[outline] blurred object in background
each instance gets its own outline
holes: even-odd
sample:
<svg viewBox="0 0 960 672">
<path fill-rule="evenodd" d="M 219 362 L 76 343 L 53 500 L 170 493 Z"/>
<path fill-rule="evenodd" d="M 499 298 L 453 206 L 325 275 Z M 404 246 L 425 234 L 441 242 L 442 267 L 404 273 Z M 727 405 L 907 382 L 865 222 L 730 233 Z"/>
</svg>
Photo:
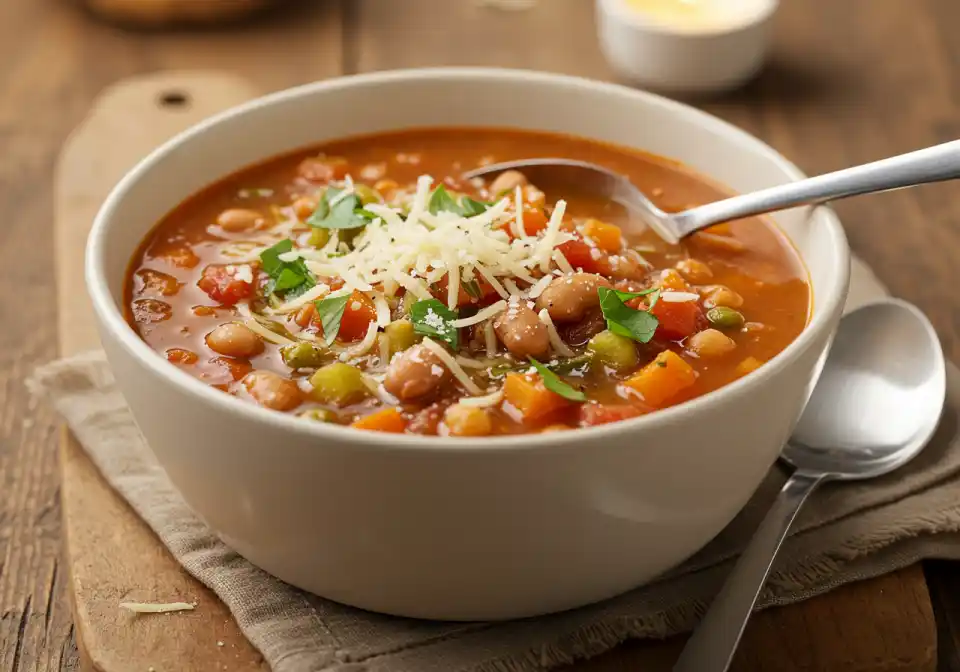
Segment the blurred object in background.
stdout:
<svg viewBox="0 0 960 672">
<path fill-rule="evenodd" d="M 177 26 L 202 26 L 240 20 L 251 16 L 270 6 L 277 5 L 282 0 L 73 0 L 100 18 L 129 27 L 150 28 L 161 28 Z"/>
<path fill-rule="evenodd" d="M 749 81 L 760 71 L 767 57 L 772 22 L 779 6 L 779 0 L 596 0 L 598 33 L 602 52 L 619 77 L 633 84 L 671 95 L 715 94 L 735 89 Z"/>
<path fill-rule="evenodd" d="M 508 11 L 519 11 L 531 9 L 536 5 L 538 0 L 474 0 L 475 4 L 484 7 Z"/>
</svg>

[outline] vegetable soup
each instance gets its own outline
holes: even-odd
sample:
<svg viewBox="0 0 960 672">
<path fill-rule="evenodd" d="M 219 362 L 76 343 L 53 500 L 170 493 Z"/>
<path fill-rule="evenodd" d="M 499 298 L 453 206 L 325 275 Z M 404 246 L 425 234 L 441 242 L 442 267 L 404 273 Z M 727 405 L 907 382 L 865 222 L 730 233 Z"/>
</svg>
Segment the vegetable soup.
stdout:
<svg viewBox="0 0 960 672">
<path fill-rule="evenodd" d="M 752 372 L 784 349 L 806 327 L 811 299 L 805 269 L 787 240 L 766 218 L 753 218 L 716 226 L 672 247 L 628 219 L 620 207 L 587 193 L 556 193 L 512 170 L 488 180 L 461 180 L 462 172 L 488 163 L 544 156 L 561 156 L 599 163 L 629 177 L 663 209 L 677 210 L 725 196 L 721 190 L 676 162 L 575 137 L 500 129 L 443 128 L 411 130 L 347 139 L 265 162 L 229 176 L 186 201 L 161 221 L 133 258 L 127 285 L 127 318 L 143 339 L 170 362 L 227 394 L 314 422 L 338 423 L 368 430 L 429 435 L 480 436 L 565 430 L 633 418 L 708 393 Z"/>
</svg>

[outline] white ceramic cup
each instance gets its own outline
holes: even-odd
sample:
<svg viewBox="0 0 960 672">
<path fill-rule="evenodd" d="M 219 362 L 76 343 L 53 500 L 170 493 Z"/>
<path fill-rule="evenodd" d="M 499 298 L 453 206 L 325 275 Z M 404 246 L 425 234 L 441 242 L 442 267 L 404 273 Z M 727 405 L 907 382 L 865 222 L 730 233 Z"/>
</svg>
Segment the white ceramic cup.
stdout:
<svg viewBox="0 0 960 672">
<path fill-rule="evenodd" d="M 627 81 L 651 89 L 674 94 L 713 94 L 737 88 L 755 76 L 764 64 L 769 49 L 771 26 L 780 0 L 727 0 L 731 13 L 741 12 L 739 20 L 713 28 L 687 30 L 645 19 L 639 11 L 627 6 L 625 0 L 596 0 L 596 20 L 601 51 L 614 70 Z"/>
<path fill-rule="evenodd" d="M 383 434 L 303 421 L 229 396 L 194 379 L 147 346 L 124 320 L 121 306 L 126 269 L 139 243 L 156 222 L 180 202 L 218 178 L 264 158 L 334 138 L 414 126 L 508 126 L 580 135 L 673 157 L 739 191 L 756 189 L 800 178 L 798 170 L 770 148 L 740 130 L 692 108 L 623 87 L 550 74 L 493 69 L 445 68 L 381 73 L 325 81 L 267 96 L 215 117 L 174 138 L 135 167 L 112 192 L 95 221 L 86 252 L 86 278 L 108 359 L 143 434 L 185 500 L 224 540 L 252 562 L 292 584 L 342 603 L 391 614 L 453 620 L 500 619 L 564 610 L 607 598 L 649 581 L 700 549 L 736 515 L 766 474 L 798 418 L 838 322 L 848 285 L 849 252 L 840 224 L 828 208 L 794 210 L 776 217 L 809 268 L 815 298 L 809 325 L 795 341 L 760 370 L 709 395 L 633 420 L 584 430 L 490 439 L 457 439 Z"/>
</svg>

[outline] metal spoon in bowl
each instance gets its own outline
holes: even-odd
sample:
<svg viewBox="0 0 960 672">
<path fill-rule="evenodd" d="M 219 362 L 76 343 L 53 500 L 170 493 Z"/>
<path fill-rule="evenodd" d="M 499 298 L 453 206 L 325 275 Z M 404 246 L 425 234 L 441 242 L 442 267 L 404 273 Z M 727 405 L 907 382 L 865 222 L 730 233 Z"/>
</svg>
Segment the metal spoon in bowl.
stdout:
<svg viewBox="0 0 960 672">
<path fill-rule="evenodd" d="M 829 481 L 856 480 L 878 477 L 898 468 L 918 454 L 934 434 L 945 400 L 945 362 L 938 338 L 928 319 L 915 306 L 894 298 L 862 307 L 844 316 L 820 378 L 800 420 L 781 457 L 796 469 L 784 486 L 701 623 L 687 643 L 672 672 L 726 672 L 749 617 L 778 550 L 803 502 L 819 484 Z"/>
<path fill-rule="evenodd" d="M 761 214 L 858 195 L 886 191 L 960 177 L 960 140 L 947 143 L 874 162 L 718 201 L 676 213 L 667 213 L 659 208 L 625 177 L 596 164 L 560 158 L 539 158 L 493 164 L 464 173 L 463 178 L 485 177 L 512 169 L 520 171 L 532 182 L 541 186 L 571 187 L 604 196 L 624 207 L 632 217 L 639 218 L 667 242 L 673 244 L 697 231 L 712 225 L 744 217 Z"/>
</svg>

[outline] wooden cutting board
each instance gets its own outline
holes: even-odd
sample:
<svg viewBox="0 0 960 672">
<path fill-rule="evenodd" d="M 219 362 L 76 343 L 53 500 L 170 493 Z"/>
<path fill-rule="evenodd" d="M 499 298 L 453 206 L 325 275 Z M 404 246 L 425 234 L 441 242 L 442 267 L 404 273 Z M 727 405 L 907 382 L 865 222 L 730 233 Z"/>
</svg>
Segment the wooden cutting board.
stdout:
<svg viewBox="0 0 960 672">
<path fill-rule="evenodd" d="M 167 672 L 228 670 L 242 672 L 267 669 L 261 658 L 240 633 L 227 610 L 213 594 L 185 573 L 132 510 L 108 486 L 66 431 L 61 446 L 65 552 L 79 648 L 86 672 Z M 98 347 L 91 311 L 83 288 L 83 247 L 92 219 L 109 190 L 134 163 L 172 135 L 211 114 L 258 95 L 250 85 L 234 77 L 216 73 L 165 73 L 121 82 L 104 93 L 84 122 L 66 142 L 57 167 L 55 191 L 55 234 L 61 352 L 67 355 Z M 921 567 L 915 566 L 885 577 L 851 585 L 798 605 L 765 611 L 752 620 L 734 666 L 737 670 L 755 672 L 934 672 L 936 665 L 936 627 Z M 570 672 L 668 671 L 684 638 L 661 642 L 635 642 L 594 660 L 576 665 Z M 124 599 L 160 602 L 185 600 L 198 602 L 195 611 L 169 615 L 135 617 L 117 608 Z"/>
</svg>

